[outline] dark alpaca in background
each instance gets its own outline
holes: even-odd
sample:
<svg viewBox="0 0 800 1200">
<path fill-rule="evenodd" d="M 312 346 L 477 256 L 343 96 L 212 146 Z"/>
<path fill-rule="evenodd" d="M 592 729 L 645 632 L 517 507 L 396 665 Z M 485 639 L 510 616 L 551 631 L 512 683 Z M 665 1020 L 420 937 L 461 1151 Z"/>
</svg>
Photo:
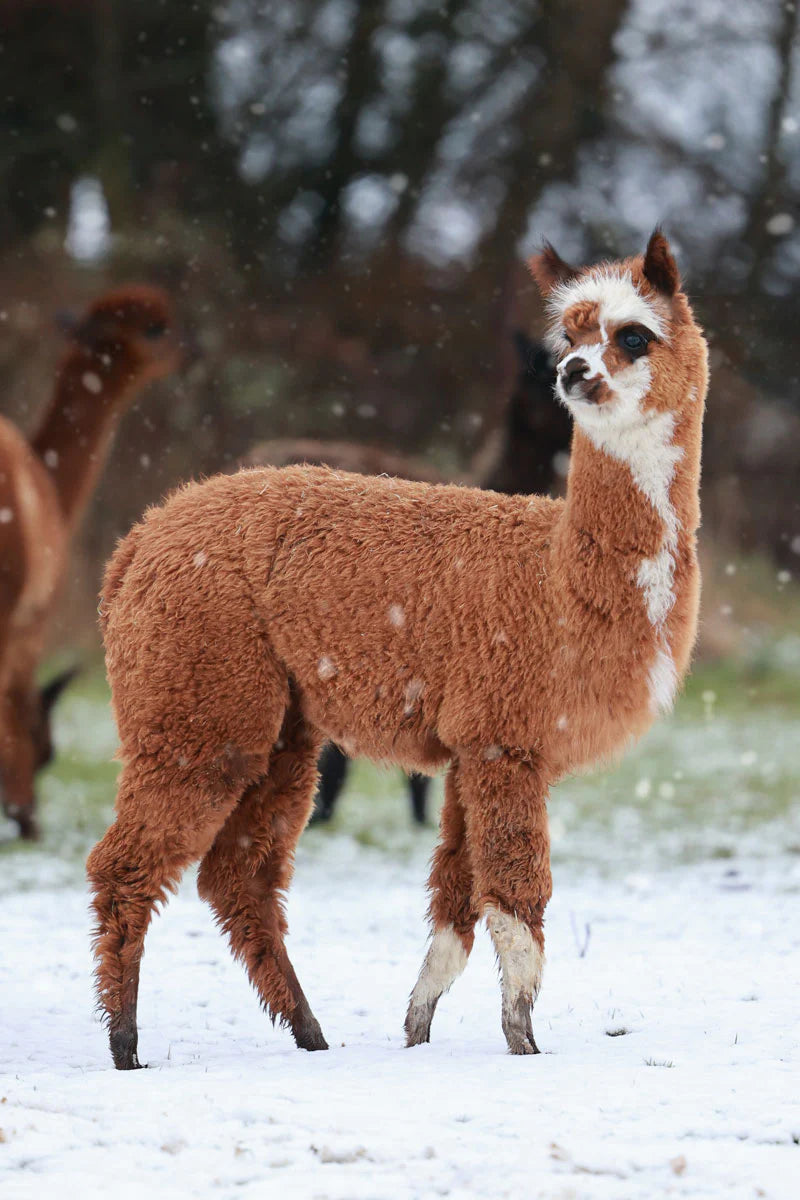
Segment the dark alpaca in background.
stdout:
<svg viewBox="0 0 800 1200">
<path fill-rule="evenodd" d="M 554 398 L 555 371 L 548 348 L 518 330 L 512 335 L 519 362 L 514 389 L 506 407 L 500 433 L 477 452 L 467 472 L 450 481 L 426 463 L 375 448 L 348 443 L 328 443 L 306 439 L 284 439 L 261 443 L 248 454 L 246 464 L 283 466 L 302 462 L 366 474 L 390 474 L 428 482 L 457 482 L 509 494 L 558 494 L 565 479 L 571 433 L 570 420 L 565 408 Z M 311 823 L 330 821 L 349 772 L 350 759 L 338 746 L 329 742 L 319 758 L 320 781 Z M 417 824 L 426 824 L 429 777 L 413 773 L 408 776 L 412 816 Z"/>
<path fill-rule="evenodd" d="M 177 367 L 181 353 L 171 328 L 173 321 L 170 301 L 160 289 L 131 284 L 104 294 L 81 319 L 69 323 L 70 342 L 58 369 L 54 389 L 30 440 L 10 421 L 0 416 L 0 810 L 16 823 L 23 838 L 37 837 L 35 776 L 52 759 L 51 717 L 53 706 L 75 673 L 67 669 L 41 690 L 36 677 L 68 565 L 72 539 L 97 482 L 120 419 L 147 384 L 168 374 Z"/>
</svg>

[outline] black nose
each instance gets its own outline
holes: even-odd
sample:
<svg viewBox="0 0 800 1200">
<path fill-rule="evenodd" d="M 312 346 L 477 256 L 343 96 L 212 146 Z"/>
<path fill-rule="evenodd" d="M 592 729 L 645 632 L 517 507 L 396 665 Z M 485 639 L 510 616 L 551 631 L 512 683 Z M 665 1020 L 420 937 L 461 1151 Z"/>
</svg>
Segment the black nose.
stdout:
<svg viewBox="0 0 800 1200">
<path fill-rule="evenodd" d="M 568 390 L 576 383 L 584 378 L 589 370 L 588 365 L 583 359 L 571 359 L 565 372 L 565 384 Z"/>
</svg>

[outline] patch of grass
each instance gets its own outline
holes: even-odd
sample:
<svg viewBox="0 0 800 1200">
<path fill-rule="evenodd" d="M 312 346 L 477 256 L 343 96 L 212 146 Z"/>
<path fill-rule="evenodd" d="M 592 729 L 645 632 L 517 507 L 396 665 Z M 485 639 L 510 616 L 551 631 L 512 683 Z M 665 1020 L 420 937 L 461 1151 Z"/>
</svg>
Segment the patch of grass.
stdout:
<svg viewBox="0 0 800 1200">
<path fill-rule="evenodd" d="M 646 1066 L 659 1067 L 670 1069 L 674 1068 L 674 1062 L 670 1060 L 661 1060 L 653 1058 L 645 1058 L 643 1061 Z"/>
</svg>

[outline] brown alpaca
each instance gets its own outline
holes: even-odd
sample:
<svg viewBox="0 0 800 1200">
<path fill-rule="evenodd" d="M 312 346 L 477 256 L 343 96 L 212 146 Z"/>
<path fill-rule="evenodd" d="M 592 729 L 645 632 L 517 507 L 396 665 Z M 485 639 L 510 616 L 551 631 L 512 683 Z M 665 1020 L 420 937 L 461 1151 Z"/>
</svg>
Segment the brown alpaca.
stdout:
<svg viewBox="0 0 800 1200">
<path fill-rule="evenodd" d="M 199 882 L 268 1012 L 290 1028 L 299 1047 L 322 1050 L 326 1044 L 285 952 L 282 895 L 290 882 L 294 847 L 310 812 L 319 746 L 327 738 L 356 754 L 426 772 L 448 764 L 441 836 L 430 878 L 433 937 L 405 1018 L 408 1044 L 427 1041 L 435 1005 L 466 964 L 477 920 L 486 918 L 502 971 L 502 1025 L 512 1053 L 535 1053 L 530 1011 L 542 978 L 544 911 L 551 893 L 546 800 L 549 786 L 565 774 L 619 754 L 670 703 L 689 662 L 697 620 L 699 581 L 695 551 L 702 414 L 707 381 L 706 351 L 664 236 L 655 232 L 644 256 L 575 272 L 548 247 L 531 265 L 552 311 L 559 394 L 576 422 L 566 500 L 516 496 L 303 468 L 249 470 L 186 487 L 149 512 L 119 547 L 106 572 L 101 617 L 122 757 L 116 821 L 88 859 L 96 920 L 97 985 L 117 1068 L 138 1066 L 136 1016 L 139 965 L 149 918 L 192 860 L 201 859 Z"/>
<path fill-rule="evenodd" d="M 0 799 L 7 815 L 17 822 L 22 837 L 36 837 L 34 777 L 37 770 L 48 762 L 52 752 L 49 723 L 51 706 L 73 672 L 66 672 L 41 692 L 34 681 L 67 562 L 69 541 L 104 462 L 119 416 L 147 382 L 169 372 L 177 365 L 178 347 L 168 328 L 173 323 L 167 299 L 160 290 L 142 286 L 127 287 L 105 294 L 71 330 L 71 344 L 60 365 L 53 395 L 30 445 L 12 423 L 0 417 Z"/>
</svg>

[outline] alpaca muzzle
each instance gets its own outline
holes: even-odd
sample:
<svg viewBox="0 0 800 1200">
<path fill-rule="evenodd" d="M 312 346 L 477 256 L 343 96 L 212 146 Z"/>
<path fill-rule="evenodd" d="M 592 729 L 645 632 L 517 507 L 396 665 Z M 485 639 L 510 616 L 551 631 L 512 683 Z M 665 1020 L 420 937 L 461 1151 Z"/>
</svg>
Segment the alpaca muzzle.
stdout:
<svg viewBox="0 0 800 1200">
<path fill-rule="evenodd" d="M 598 372 L 593 372 L 589 362 L 580 356 L 576 355 L 568 358 L 560 365 L 558 373 L 561 389 L 565 399 L 579 399 L 587 403 L 596 404 L 600 402 L 603 388 L 603 381 Z"/>
</svg>

